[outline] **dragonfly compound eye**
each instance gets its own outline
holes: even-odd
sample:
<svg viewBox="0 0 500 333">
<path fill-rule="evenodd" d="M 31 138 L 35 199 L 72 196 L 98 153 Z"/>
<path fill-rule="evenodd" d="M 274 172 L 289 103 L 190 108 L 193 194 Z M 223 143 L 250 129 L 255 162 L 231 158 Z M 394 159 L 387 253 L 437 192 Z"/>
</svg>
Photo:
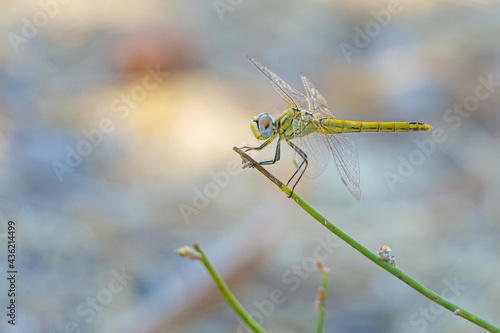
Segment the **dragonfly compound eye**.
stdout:
<svg viewBox="0 0 500 333">
<path fill-rule="evenodd" d="M 259 118 L 258 123 L 259 130 L 262 136 L 263 137 L 267 139 L 268 138 L 272 135 L 273 127 L 273 122 L 272 118 L 269 115 L 265 114 L 267 115 L 263 115 Z"/>
</svg>

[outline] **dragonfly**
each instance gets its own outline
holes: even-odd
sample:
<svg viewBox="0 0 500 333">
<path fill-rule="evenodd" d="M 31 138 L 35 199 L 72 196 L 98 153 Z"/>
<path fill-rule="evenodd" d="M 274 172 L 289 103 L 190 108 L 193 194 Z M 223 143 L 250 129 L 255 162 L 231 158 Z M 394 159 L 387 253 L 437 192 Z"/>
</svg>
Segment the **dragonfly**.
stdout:
<svg viewBox="0 0 500 333">
<path fill-rule="evenodd" d="M 286 186 L 298 175 L 297 179 L 292 188 L 292 193 L 304 174 L 309 178 L 316 178 L 322 173 L 332 158 L 344 184 L 355 199 L 359 200 L 361 195 L 359 163 L 357 147 L 353 141 L 342 133 L 379 132 L 419 132 L 432 130 L 432 126 L 421 122 L 368 122 L 337 119 L 330 109 L 327 102 L 307 77 L 302 73 L 301 78 L 305 91 L 305 95 L 289 85 L 283 80 L 253 58 L 247 57 L 254 67 L 261 72 L 287 104 L 289 108 L 276 119 L 267 113 L 262 113 L 254 117 L 250 123 L 252 132 L 258 140 L 266 140 L 260 146 L 254 147 L 244 146 L 239 149 L 252 150 L 262 150 L 277 138 L 277 143 L 274 158 L 258 162 L 259 166 L 273 164 L 280 160 L 280 143 L 284 140 L 295 152 L 293 161 L 297 169 L 287 183 Z"/>
</svg>

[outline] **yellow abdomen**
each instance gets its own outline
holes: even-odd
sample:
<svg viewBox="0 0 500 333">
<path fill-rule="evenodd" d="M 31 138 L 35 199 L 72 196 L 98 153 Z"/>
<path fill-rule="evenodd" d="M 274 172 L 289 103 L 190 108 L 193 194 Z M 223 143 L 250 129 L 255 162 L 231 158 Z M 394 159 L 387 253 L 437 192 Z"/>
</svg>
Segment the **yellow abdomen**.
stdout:
<svg viewBox="0 0 500 333">
<path fill-rule="evenodd" d="M 359 132 L 396 132 L 419 131 L 427 131 L 433 128 L 432 126 L 423 123 L 415 122 L 370 122 L 354 121 L 326 118 L 325 118 L 320 120 L 320 122 L 330 133 Z"/>
</svg>

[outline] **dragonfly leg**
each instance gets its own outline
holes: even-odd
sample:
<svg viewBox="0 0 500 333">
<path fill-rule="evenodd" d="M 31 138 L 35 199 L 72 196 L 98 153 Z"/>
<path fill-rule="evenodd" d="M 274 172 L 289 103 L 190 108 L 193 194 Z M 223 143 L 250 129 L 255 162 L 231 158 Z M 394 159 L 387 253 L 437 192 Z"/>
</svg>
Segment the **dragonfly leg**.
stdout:
<svg viewBox="0 0 500 333">
<path fill-rule="evenodd" d="M 276 163 L 280 158 L 280 144 L 281 138 L 278 138 L 278 140 L 274 159 L 260 162 L 256 163 L 259 165 L 268 165 Z M 267 146 L 275 139 L 276 135 L 273 135 L 265 142 L 260 146 L 258 147 L 251 147 L 245 146 L 238 149 L 245 149 L 245 152 L 251 150 L 261 150 Z"/>
<path fill-rule="evenodd" d="M 293 193 L 296 186 L 302 177 L 306 170 L 308 166 L 307 154 L 303 152 L 300 148 L 291 142 L 291 141 L 287 140 L 287 142 L 303 159 L 302 163 L 299 165 L 295 172 L 289 180 L 286 185 L 288 186 L 288 185 L 291 181 L 297 174 L 304 164 L 306 165 L 300 174 L 300 175 L 295 183 L 292 188 L 292 191 L 289 197 L 291 197 Z"/>
<path fill-rule="evenodd" d="M 276 163 L 280 158 L 280 147 L 281 139 L 278 139 L 275 155 L 274 159 L 272 160 L 263 161 L 256 164 L 263 165 L 268 165 Z"/>
<path fill-rule="evenodd" d="M 261 145 L 257 147 L 254 147 L 244 146 L 237 149 L 245 149 L 245 153 L 246 152 L 250 150 L 261 150 L 268 146 L 275 138 L 276 136 L 276 134 L 274 134 Z"/>
</svg>

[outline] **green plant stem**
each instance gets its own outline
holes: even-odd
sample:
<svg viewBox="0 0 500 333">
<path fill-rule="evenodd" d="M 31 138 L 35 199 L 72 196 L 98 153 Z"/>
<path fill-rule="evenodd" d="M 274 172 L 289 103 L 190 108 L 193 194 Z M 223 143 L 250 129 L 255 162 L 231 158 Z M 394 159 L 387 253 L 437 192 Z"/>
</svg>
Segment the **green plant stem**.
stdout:
<svg viewBox="0 0 500 333">
<path fill-rule="evenodd" d="M 326 272 L 322 272 L 322 290 L 323 294 L 321 302 L 319 305 L 318 319 L 317 326 L 317 333 L 321 333 L 323 332 L 324 320 L 325 309 L 328 291 L 328 273 Z"/>
<path fill-rule="evenodd" d="M 459 316 L 464 318 L 481 327 L 491 332 L 495 332 L 500 333 L 500 328 L 471 313 L 449 301 L 436 293 L 427 288 L 403 272 L 398 268 L 381 259 L 378 255 L 370 251 L 347 234 L 335 226 L 302 199 L 295 193 L 292 194 L 291 190 L 266 170 L 247 154 L 238 148 L 232 148 L 247 161 L 247 166 L 253 167 L 259 171 L 276 185 L 294 201 L 321 224 L 355 249 L 367 258 L 399 279 L 426 297 L 431 300 Z"/>
<path fill-rule="evenodd" d="M 246 310 L 239 302 L 233 294 L 223 279 L 214 267 L 204 252 L 200 245 L 196 244 L 195 243 L 194 247 L 197 252 L 201 254 L 201 261 L 205 266 L 215 282 L 222 294 L 226 299 L 230 305 L 235 311 L 243 320 L 254 332 L 261 333 L 267 333 L 261 325 L 255 321 L 252 317 Z"/>
</svg>

